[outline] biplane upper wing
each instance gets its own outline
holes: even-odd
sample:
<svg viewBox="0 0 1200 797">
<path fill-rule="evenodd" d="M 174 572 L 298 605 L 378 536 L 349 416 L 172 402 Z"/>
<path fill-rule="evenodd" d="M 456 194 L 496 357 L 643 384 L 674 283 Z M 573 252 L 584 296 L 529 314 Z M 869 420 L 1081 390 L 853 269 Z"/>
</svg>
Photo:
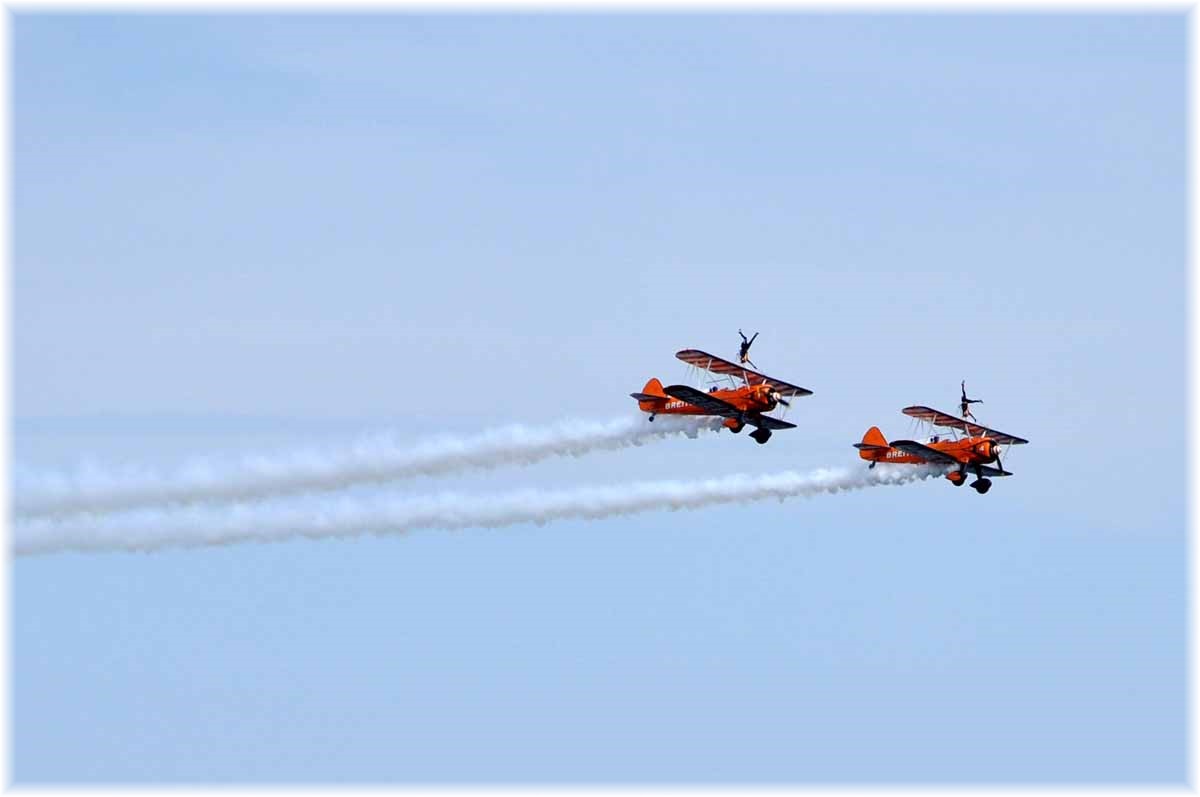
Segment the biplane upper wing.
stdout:
<svg viewBox="0 0 1200 797">
<path fill-rule="evenodd" d="M 1028 440 L 995 430 L 989 428 L 925 406 L 910 406 L 901 410 L 904 414 L 939 426 L 957 429 L 973 436 L 988 436 L 1000 443 L 1006 445 L 1027 444 Z"/>
<path fill-rule="evenodd" d="M 811 395 L 812 391 L 765 375 L 750 369 L 699 350 L 685 349 L 676 353 L 676 357 L 686 363 L 720 375 L 727 375 L 742 379 L 749 385 L 766 384 L 783 396 L 804 396 Z"/>
<path fill-rule="evenodd" d="M 795 428 L 794 424 L 755 412 L 746 413 L 729 403 L 689 386 L 683 385 L 674 385 L 664 388 L 664 392 L 671 397 L 684 401 L 700 408 L 709 414 L 731 418 L 744 418 L 745 422 L 752 425 L 775 430 Z"/>
<path fill-rule="evenodd" d="M 960 460 L 950 455 L 917 442 L 909 440 L 899 440 L 890 442 L 891 447 L 911 455 L 919 457 L 930 463 L 941 464 L 960 464 Z"/>
</svg>

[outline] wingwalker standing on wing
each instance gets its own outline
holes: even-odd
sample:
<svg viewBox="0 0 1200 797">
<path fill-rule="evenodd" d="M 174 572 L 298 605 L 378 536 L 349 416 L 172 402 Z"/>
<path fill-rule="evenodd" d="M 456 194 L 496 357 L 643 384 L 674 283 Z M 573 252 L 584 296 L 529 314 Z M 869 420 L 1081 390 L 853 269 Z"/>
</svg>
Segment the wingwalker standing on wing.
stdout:
<svg viewBox="0 0 1200 797">
<path fill-rule="evenodd" d="M 975 403 L 983 403 L 982 400 L 970 399 L 967 396 L 965 390 L 965 379 L 961 383 L 961 398 L 960 400 L 961 414 L 964 419 L 969 417 L 973 420 L 977 420 L 973 414 L 969 411 L 969 405 Z"/>
<path fill-rule="evenodd" d="M 951 439 L 940 439 L 935 433 L 924 443 L 908 440 L 887 441 L 878 427 L 871 427 L 865 434 L 861 442 L 853 445 L 859 450 L 859 457 L 870 462 L 869 468 L 873 468 L 877 462 L 943 465 L 951 468 L 945 477 L 957 487 L 965 482 L 968 469 L 975 474 L 976 480 L 970 485 L 980 494 L 985 494 L 993 484 L 988 477 L 1002 477 L 1013 475 L 1004 469 L 1000 458 L 1001 447 L 1026 444 L 1027 440 L 988 428 L 924 406 L 909 406 L 902 413 L 936 427 L 951 429 Z M 958 432 L 964 433 L 963 437 L 958 437 Z"/>
<path fill-rule="evenodd" d="M 742 340 L 739 351 L 739 363 L 744 364 L 749 363 L 752 367 L 757 368 L 757 366 L 749 359 L 748 354 L 749 350 L 759 333 L 755 332 L 749 340 L 739 327 L 738 332 Z"/>
<path fill-rule="evenodd" d="M 791 407 L 785 397 L 811 395 L 812 391 L 784 382 L 695 349 L 678 351 L 675 357 L 706 374 L 711 385 L 707 393 L 686 385 L 663 386 L 656 377 L 649 380 L 641 392 L 629 394 L 638 401 L 639 409 L 648 413 L 650 422 L 659 414 L 706 415 L 724 417 L 723 426 L 737 434 L 747 425 L 758 427 L 749 435 L 760 444 L 765 444 L 775 430 L 795 428 L 795 424 L 764 414 L 780 406 Z"/>
</svg>

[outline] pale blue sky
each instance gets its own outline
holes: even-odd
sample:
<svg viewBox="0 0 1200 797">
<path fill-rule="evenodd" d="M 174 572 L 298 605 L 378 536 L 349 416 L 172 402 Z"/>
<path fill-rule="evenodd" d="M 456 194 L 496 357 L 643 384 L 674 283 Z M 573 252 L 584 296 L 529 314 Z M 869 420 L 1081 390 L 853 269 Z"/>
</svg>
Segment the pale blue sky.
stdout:
<svg viewBox="0 0 1200 797">
<path fill-rule="evenodd" d="M 103 461 L 170 463 L 188 456 L 339 442 L 385 427 L 420 436 L 518 421 L 621 416 L 647 377 L 680 378 L 672 352 L 687 345 L 734 354 L 737 328 L 762 331 L 753 353 L 761 368 L 814 390 L 789 417 L 800 425 L 762 447 L 727 434 L 509 471 L 397 485 L 395 491 L 563 485 L 855 464 L 852 444 L 873 423 L 894 437 L 909 428 L 898 408 L 917 402 L 950 408 L 965 377 L 984 422 L 1032 440 L 1004 461 L 1015 473 L 983 497 L 941 482 L 808 500 L 597 522 L 138 555 L 66 555 L 21 559 L 13 567 L 14 774 L 19 782 L 203 781 L 1182 782 L 1185 771 L 1185 18 L 1182 14 L 914 16 L 98 16 L 14 15 L 14 455 L 17 467 Z"/>
</svg>

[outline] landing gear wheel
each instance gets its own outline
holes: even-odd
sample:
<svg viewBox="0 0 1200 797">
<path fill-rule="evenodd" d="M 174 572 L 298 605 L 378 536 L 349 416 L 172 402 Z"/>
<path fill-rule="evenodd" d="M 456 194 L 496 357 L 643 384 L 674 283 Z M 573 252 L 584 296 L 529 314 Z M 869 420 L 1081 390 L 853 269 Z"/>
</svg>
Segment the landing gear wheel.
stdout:
<svg viewBox="0 0 1200 797">
<path fill-rule="evenodd" d="M 771 429 L 759 428 L 749 435 L 755 440 L 755 441 L 761 445 L 766 443 L 772 435 Z"/>
<path fill-rule="evenodd" d="M 953 471 L 947 475 L 947 478 L 954 486 L 959 487 L 965 483 L 966 475 L 960 471 Z"/>
<path fill-rule="evenodd" d="M 990 479 L 984 478 L 979 478 L 971 485 L 978 493 L 982 495 L 987 493 L 991 487 L 992 483 Z"/>
<path fill-rule="evenodd" d="M 744 429 L 745 423 L 737 423 L 735 426 L 728 427 L 733 434 L 738 434 Z"/>
<path fill-rule="evenodd" d="M 656 417 L 654 413 L 651 413 L 648 418 L 649 422 L 654 422 L 655 418 Z"/>
</svg>

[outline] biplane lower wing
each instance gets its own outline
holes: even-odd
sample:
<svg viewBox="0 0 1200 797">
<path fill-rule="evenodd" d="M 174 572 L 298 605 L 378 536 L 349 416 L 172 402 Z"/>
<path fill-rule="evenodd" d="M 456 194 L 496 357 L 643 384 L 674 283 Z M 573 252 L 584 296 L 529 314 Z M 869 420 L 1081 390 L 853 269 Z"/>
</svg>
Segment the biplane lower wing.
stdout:
<svg viewBox="0 0 1200 797">
<path fill-rule="evenodd" d="M 746 417 L 746 423 L 763 428 L 771 430 L 780 430 L 796 428 L 795 424 L 769 416 L 762 415 L 758 413 L 748 413 Z"/>
<path fill-rule="evenodd" d="M 664 388 L 664 392 L 669 396 L 700 408 L 709 414 L 733 418 L 739 417 L 744 413 L 735 406 L 689 386 L 683 385 L 672 385 Z"/>
<path fill-rule="evenodd" d="M 932 464 L 963 466 L 973 473 L 977 471 L 980 475 L 997 477 L 1010 476 L 1013 473 L 987 465 L 966 465 L 961 461 L 950 455 L 914 441 L 906 440 L 890 442 L 891 447 L 911 455 L 919 457 Z"/>
<path fill-rule="evenodd" d="M 945 453 L 911 440 L 899 440 L 890 442 L 891 447 L 922 459 L 931 463 L 956 465 L 961 464 L 959 460 Z"/>
<path fill-rule="evenodd" d="M 777 430 L 795 428 L 794 424 L 755 412 L 746 412 L 729 403 L 689 386 L 683 385 L 673 385 L 664 388 L 664 392 L 671 397 L 688 403 L 698 407 L 708 414 L 743 420 L 745 423 L 766 429 Z"/>
<path fill-rule="evenodd" d="M 1012 445 L 1027 444 L 1028 440 L 994 430 L 989 428 L 925 406 L 910 406 L 901 410 L 904 414 L 942 427 L 953 428 L 973 436 L 986 436 L 1003 445 Z"/>
</svg>

